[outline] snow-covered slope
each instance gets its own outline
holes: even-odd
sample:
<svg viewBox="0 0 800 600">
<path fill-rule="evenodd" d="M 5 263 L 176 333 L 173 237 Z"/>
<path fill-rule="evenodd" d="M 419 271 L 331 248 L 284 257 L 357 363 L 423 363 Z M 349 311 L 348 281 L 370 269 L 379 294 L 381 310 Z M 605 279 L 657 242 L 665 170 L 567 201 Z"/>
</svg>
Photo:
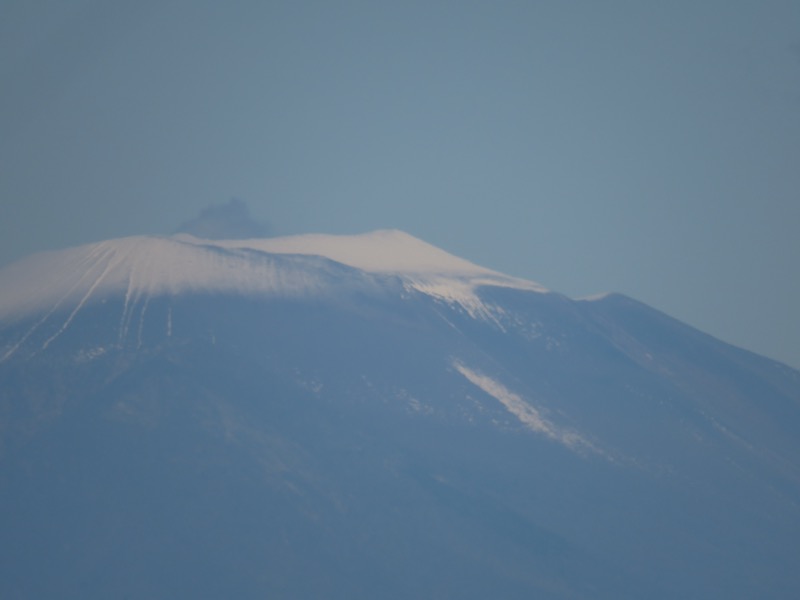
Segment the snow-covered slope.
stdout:
<svg viewBox="0 0 800 600">
<path fill-rule="evenodd" d="M 405 286 L 451 302 L 459 303 L 471 311 L 481 312 L 480 302 L 474 294 L 476 286 L 492 285 L 540 291 L 546 291 L 535 283 L 506 276 L 463 260 L 400 231 L 379 231 L 356 236 L 309 235 L 247 240 L 204 240 L 182 234 L 171 237 L 137 236 L 100 242 L 60 251 L 37 254 L 0 270 L 0 319 L 22 317 L 44 311 L 77 310 L 87 302 L 123 293 L 128 300 L 201 291 L 267 295 L 299 296 L 319 294 L 342 285 L 371 285 L 381 277 L 399 277 Z"/>
</svg>

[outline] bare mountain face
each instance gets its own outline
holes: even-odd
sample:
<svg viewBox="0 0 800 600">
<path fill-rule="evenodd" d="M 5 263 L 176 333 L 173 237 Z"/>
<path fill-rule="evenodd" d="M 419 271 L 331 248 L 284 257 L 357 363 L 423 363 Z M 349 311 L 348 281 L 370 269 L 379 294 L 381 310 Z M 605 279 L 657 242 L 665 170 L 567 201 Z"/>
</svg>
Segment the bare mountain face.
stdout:
<svg viewBox="0 0 800 600">
<path fill-rule="evenodd" d="M 0 595 L 4 598 L 553 598 L 796 598 L 800 592 L 800 439 L 800 372 L 723 343 L 623 295 L 577 301 L 464 261 L 398 231 L 348 237 L 316 236 L 251 240 L 201 240 L 190 236 L 126 238 L 35 256 L 0 270 Z"/>
</svg>

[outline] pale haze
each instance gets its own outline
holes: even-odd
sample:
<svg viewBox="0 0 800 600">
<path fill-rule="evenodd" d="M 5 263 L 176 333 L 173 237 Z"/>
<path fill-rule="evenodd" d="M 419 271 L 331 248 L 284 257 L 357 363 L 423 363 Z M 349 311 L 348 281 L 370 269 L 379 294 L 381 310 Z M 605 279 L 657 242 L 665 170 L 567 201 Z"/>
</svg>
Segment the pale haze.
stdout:
<svg viewBox="0 0 800 600">
<path fill-rule="evenodd" d="M 637 298 L 724 340 L 800 368 L 800 2 L 781 2 L 193 2 L 4 1 L 0 11 L 0 265 L 39 251 L 143 233 L 167 234 L 198 223 L 231 200 L 249 210 L 255 223 L 239 222 L 240 231 L 274 236 L 307 233 L 349 234 L 396 228 L 483 267 L 534 281 L 575 298 L 612 290 Z"/>
</svg>

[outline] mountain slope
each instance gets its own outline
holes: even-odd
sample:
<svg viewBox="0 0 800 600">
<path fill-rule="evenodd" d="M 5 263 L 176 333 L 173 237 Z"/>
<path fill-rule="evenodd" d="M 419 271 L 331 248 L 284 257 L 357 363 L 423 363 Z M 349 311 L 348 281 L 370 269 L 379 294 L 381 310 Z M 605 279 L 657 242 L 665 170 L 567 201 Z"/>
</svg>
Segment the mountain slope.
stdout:
<svg viewBox="0 0 800 600">
<path fill-rule="evenodd" d="M 186 236 L 116 240 L 31 258 L 0 271 L 0 538 L 1 597 L 131 597 L 452 598 L 620 598 L 795 597 L 800 587 L 794 563 L 800 537 L 800 373 L 730 346 L 621 295 L 579 302 L 458 259 L 399 231 L 350 237 L 312 236 L 266 240 L 206 241 Z"/>
</svg>

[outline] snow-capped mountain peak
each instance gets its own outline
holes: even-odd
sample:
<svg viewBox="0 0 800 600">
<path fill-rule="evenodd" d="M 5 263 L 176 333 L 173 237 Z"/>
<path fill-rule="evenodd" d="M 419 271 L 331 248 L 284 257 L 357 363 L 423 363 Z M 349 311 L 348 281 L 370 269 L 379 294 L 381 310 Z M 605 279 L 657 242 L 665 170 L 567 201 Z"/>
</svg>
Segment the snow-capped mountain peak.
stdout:
<svg viewBox="0 0 800 600">
<path fill-rule="evenodd" d="M 479 285 L 492 285 L 540 291 L 546 291 L 537 284 L 498 273 L 461 259 L 401 231 L 383 230 L 361 235 L 343 236 L 317 234 L 246 240 L 206 240 L 183 234 L 168 237 L 136 236 L 99 242 L 59 251 L 36 254 L 0 270 L 0 319 L 58 310 L 79 310 L 85 303 L 117 293 L 124 294 L 127 300 L 197 291 L 265 295 L 302 296 L 319 294 L 341 285 L 369 285 L 378 277 L 399 277 L 406 287 L 480 312 L 474 290 Z"/>
</svg>

